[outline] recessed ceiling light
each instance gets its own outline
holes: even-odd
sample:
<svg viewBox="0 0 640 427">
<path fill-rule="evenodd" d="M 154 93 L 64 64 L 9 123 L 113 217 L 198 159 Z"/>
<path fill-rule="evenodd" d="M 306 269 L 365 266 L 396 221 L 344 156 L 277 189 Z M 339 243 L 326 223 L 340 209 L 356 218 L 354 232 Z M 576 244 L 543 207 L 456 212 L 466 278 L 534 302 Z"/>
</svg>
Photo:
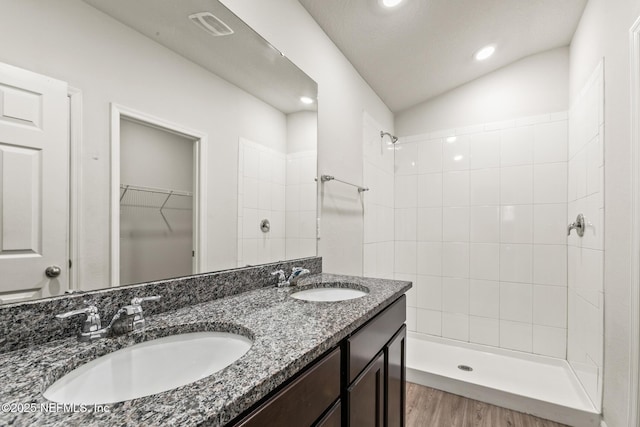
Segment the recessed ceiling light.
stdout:
<svg viewBox="0 0 640 427">
<path fill-rule="evenodd" d="M 495 46 L 493 45 L 489 45 L 482 48 L 476 52 L 474 56 L 476 60 L 481 61 L 486 59 L 493 55 L 495 51 Z"/>
<path fill-rule="evenodd" d="M 463 158 L 463 156 L 461 155 L 457 155 L 452 159 L 457 162 L 457 161 L 461 161 Z"/>
<path fill-rule="evenodd" d="M 394 7 L 398 5 L 403 1 L 401 0 L 382 0 L 382 5 L 385 7 L 390 8 Z"/>
<path fill-rule="evenodd" d="M 311 104 L 313 103 L 313 99 L 309 97 L 305 96 L 301 96 L 303 97 L 300 97 L 300 101 L 305 104 Z"/>
<path fill-rule="evenodd" d="M 457 139 L 457 137 L 455 136 L 449 136 L 451 137 L 447 137 L 446 140 L 447 143 L 452 143 L 456 141 Z"/>
</svg>

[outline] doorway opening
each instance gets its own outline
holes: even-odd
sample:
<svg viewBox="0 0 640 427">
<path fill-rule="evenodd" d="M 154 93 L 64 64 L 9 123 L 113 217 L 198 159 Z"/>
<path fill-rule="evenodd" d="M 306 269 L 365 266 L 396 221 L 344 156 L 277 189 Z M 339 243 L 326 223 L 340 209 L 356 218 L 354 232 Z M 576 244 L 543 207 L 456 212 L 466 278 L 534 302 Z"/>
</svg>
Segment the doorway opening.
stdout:
<svg viewBox="0 0 640 427">
<path fill-rule="evenodd" d="M 111 286 L 137 283 L 187 275 L 204 271 L 206 256 L 205 196 L 206 170 L 206 135 L 149 115 L 117 105 L 112 104 L 111 125 L 112 158 L 111 223 Z"/>
</svg>

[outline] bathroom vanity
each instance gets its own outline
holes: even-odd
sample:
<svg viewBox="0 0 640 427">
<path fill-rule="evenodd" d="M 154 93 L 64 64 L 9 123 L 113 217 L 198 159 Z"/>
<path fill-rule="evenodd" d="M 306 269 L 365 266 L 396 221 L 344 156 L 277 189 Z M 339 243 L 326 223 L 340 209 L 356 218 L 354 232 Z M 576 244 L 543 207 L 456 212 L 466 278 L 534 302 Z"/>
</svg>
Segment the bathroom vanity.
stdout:
<svg viewBox="0 0 640 427">
<path fill-rule="evenodd" d="M 254 410 L 232 425 L 258 427 L 291 425 L 332 427 L 344 425 L 353 426 L 404 426 L 405 385 L 406 296 L 401 296 L 359 329 L 340 342 L 338 346 L 311 364 Z"/>
<path fill-rule="evenodd" d="M 32 426 L 61 424 L 90 426 L 123 425 L 305 426 L 310 425 L 332 426 L 403 425 L 404 393 L 405 292 L 411 287 L 410 282 L 344 276 L 322 273 L 319 257 L 300 261 L 225 271 L 169 281 L 123 287 L 0 307 L 0 327 L 4 333 L 0 340 L 0 403 L 30 405 L 38 410 L 0 412 L 0 425 Z M 143 342 L 186 333 L 211 331 L 228 332 L 243 336 L 251 341 L 251 347 L 244 355 L 223 369 L 197 381 L 159 393 L 120 402 L 106 402 L 108 411 L 77 411 L 62 410 L 46 411 L 40 409 L 51 403 L 42 395 L 52 384 L 77 368 L 108 354 Z M 159 294 L 162 298 L 145 306 L 146 327 L 120 336 L 79 343 L 75 335 L 82 324 L 81 319 L 55 319 L 54 314 L 82 307 L 85 300 L 98 307 L 106 322 L 118 308 L 131 298 Z M 366 291 L 364 296 L 344 301 L 316 302 L 293 298 L 292 294 L 311 288 L 346 288 Z M 268 273 L 277 269 L 291 270 L 294 263 L 312 271 L 300 281 L 297 287 L 275 287 L 276 279 Z M 119 383 L 126 384 L 132 375 L 123 372 Z"/>
</svg>

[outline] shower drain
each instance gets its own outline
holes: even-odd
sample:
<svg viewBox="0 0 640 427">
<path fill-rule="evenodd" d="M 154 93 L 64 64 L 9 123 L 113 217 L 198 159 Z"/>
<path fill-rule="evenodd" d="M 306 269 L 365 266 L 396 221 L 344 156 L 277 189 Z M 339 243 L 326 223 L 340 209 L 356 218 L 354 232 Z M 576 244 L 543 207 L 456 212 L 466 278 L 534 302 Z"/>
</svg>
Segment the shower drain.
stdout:
<svg viewBox="0 0 640 427">
<path fill-rule="evenodd" d="M 458 369 L 463 370 L 461 371 L 466 371 L 468 372 L 473 371 L 473 368 L 469 366 L 465 365 L 458 365 Z"/>
</svg>

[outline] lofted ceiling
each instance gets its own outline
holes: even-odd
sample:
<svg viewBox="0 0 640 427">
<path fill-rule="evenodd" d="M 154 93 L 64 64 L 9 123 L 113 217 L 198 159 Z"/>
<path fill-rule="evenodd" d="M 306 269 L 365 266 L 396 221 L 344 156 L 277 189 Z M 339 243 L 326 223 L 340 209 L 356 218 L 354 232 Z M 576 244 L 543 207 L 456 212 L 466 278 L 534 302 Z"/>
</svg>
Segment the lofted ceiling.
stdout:
<svg viewBox="0 0 640 427">
<path fill-rule="evenodd" d="M 389 9 L 383 8 L 377 0 L 298 0 L 302 4 L 373 89 L 393 112 L 401 111 L 530 55 L 569 44 L 588 0 L 404 0 L 399 6 Z M 476 51 L 487 44 L 496 44 L 495 55 L 482 63 L 472 57 Z"/>
</svg>

